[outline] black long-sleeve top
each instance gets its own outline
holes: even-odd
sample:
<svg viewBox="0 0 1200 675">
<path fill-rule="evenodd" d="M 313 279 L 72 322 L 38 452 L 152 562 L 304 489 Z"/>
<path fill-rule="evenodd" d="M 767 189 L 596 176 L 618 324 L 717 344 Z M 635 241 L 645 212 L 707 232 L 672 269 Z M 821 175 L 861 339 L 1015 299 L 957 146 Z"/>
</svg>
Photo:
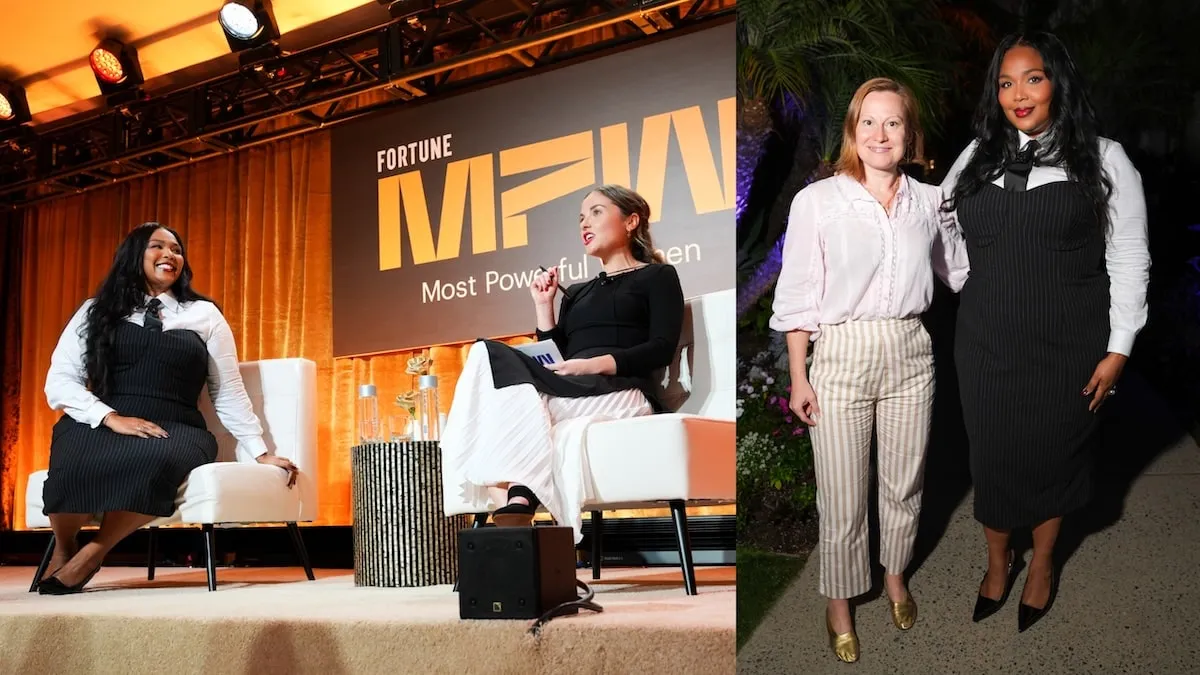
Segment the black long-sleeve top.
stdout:
<svg viewBox="0 0 1200 675">
<path fill-rule="evenodd" d="M 670 364 L 678 347 L 684 315 L 684 298 L 677 272 L 673 266 L 666 264 L 652 264 L 633 271 L 573 285 L 566 289 L 556 325 L 551 331 L 536 331 L 539 340 L 553 339 L 565 358 L 587 358 L 611 353 L 616 363 L 616 376 L 645 378 Z"/>
</svg>

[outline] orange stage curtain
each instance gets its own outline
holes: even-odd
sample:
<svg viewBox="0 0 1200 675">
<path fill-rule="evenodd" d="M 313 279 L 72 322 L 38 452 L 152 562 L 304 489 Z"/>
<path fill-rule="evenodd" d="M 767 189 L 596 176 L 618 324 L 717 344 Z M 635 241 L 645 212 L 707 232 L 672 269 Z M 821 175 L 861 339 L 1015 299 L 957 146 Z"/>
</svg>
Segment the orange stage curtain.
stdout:
<svg viewBox="0 0 1200 675">
<path fill-rule="evenodd" d="M 60 414 L 49 410 L 43 391 L 50 355 L 69 317 L 94 291 L 107 272 L 117 246 L 132 226 L 152 219 L 170 225 L 183 235 L 197 290 L 216 299 L 232 327 L 241 360 L 299 357 L 315 360 L 318 368 L 318 466 L 321 500 L 317 524 L 346 525 L 351 524 L 350 449 L 355 443 L 355 387 L 367 381 L 377 385 L 383 414 L 392 413 L 394 397 L 413 388 L 413 378 L 404 371 L 413 351 L 358 358 L 332 359 L 330 156 L 330 134 L 321 131 L 44 204 L 25 210 L 19 222 L 6 224 L 0 239 L 20 247 L 20 255 L 0 261 L 0 293 L 4 293 L 5 360 L 13 366 L 0 370 L 6 389 L 0 389 L 0 453 L 0 506 L 4 528 L 25 528 L 24 494 L 29 473 L 47 467 L 51 429 Z M 422 351 L 433 359 L 432 373 L 438 375 L 441 410 L 447 411 L 469 345 L 450 345 Z M 693 514 L 732 513 L 732 507 L 692 509 Z M 666 515 L 665 508 L 620 515 Z M 403 307 L 380 307 L 378 311 L 403 311 Z"/>
</svg>

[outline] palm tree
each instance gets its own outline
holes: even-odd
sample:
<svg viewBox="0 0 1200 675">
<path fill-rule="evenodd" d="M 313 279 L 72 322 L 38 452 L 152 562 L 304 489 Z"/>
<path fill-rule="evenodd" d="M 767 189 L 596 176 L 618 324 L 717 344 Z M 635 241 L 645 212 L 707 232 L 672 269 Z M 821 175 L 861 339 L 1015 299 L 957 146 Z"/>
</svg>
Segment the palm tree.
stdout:
<svg viewBox="0 0 1200 675">
<path fill-rule="evenodd" d="M 772 107 L 783 93 L 805 91 L 809 88 L 806 64 L 803 58 L 805 37 L 795 28 L 801 20 L 797 10 L 805 3 L 788 0 L 743 0 L 738 7 L 737 33 L 738 37 L 737 76 L 739 111 L 737 130 L 737 196 L 735 206 L 735 215 L 739 224 L 744 213 L 756 169 L 768 140 L 774 129 Z"/>
<path fill-rule="evenodd" d="M 810 180 L 829 173 L 840 141 L 842 116 L 855 89 L 867 78 L 889 76 L 907 85 L 918 99 L 927 129 L 936 125 L 941 99 L 947 31 L 937 19 L 937 4 L 931 0 L 740 0 L 739 5 L 738 85 L 740 106 L 738 137 L 738 222 L 754 222 L 752 237 L 744 237 L 738 265 L 749 274 L 739 286 L 738 312 L 743 314 L 772 285 L 778 274 L 780 242 L 790 198 Z M 755 176 L 777 118 L 795 131 L 797 156 L 784 180 Z M 748 213 L 746 209 L 755 190 L 776 191 L 766 213 Z"/>
</svg>

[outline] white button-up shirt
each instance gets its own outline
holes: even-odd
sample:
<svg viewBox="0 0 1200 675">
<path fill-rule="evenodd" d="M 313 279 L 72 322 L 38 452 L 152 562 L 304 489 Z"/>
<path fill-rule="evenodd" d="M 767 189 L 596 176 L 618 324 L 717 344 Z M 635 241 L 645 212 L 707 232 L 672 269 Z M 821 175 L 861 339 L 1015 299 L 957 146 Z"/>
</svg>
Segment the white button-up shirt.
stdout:
<svg viewBox="0 0 1200 675">
<path fill-rule="evenodd" d="M 221 422 L 238 441 L 237 454 L 239 461 L 252 461 L 269 450 L 263 439 L 262 426 L 254 411 L 240 374 L 234 338 L 229 324 L 214 304 L 204 301 L 179 303 L 170 292 L 157 296 L 163 304 L 161 315 L 164 330 L 185 329 L 197 333 L 205 342 L 208 353 L 207 387 L 216 413 Z M 116 411 L 102 401 L 86 387 L 87 377 L 84 363 L 86 318 L 87 310 L 95 302 L 89 298 L 76 312 L 62 333 L 52 356 L 45 387 L 48 403 L 55 410 L 61 410 L 77 421 L 97 428 L 108 414 Z M 144 326 L 145 310 L 136 310 L 126 320 L 139 326 Z"/>
<path fill-rule="evenodd" d="M 807 331 L 815 341 L 820 335 L 820 325 L 836 325 L 847 321 L 909 318 L 927 311 L 932 301 L 935 274 L 956 292 L 964 285 L 969 267 L 961 234 L 939 211 L 942 199 L 939 188 L 902 175 L 891 216 L 863 185 L 851 177 L 840 174 L 815 182 L 798 192 L 792 203 L 784 245 L 782 267 L 776 288 L 770 328 L 780 332 Z"/>
<path fill-rule="evenodd" d="M 1119 143 L 1106 138 L 1099 138 L 1102 166 L 1114 185 L 1108 208 L 1110 224 L 1105 233 L 1105 248 L 1106 266 L 1110 281 L 1110 330 L 1107 351 L 1129 356 L 1136 337 L 1147 321 L 1148 312 L 1146 299 L 1150 267 L 1146 208 L 1140 175 Z M 1027 189 L 1070 179 L 1062 166 L 1033 166 L 1028 178 Z M 948 199 L 978 143 L 973 140 L 960 155 L 942 183 L 942 193 Z M 1024 148 L 1032 138 L 1018 130 L 1020 149 Z M 998 187 L 1004 188 L 1004 173 L 992 182 Z"/>
</svg>

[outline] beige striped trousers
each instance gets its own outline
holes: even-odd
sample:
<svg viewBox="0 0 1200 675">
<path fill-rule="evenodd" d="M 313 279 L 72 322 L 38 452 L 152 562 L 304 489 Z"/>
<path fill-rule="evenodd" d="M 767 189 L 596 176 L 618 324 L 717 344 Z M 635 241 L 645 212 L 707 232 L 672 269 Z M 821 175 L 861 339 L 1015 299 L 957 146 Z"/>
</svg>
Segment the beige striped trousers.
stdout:
<svg viewBox="0 0 1200 675">
<path fill-rule="evenodd" d="M 820 593 L 828 598 L 851 598 L 869 591 L 871 584 L 867 511 L 872 431 L 877 431 L 881 563 L 890 574 L 902 574 L 911 560 L 921 502 L 924 469 L 934 390 L 931 339 L 918 318 L 850 322 L 823 326 L 815 343 L 810 378 L 822 416 L 812 429 L 819 519 Z"/>
</svg>

